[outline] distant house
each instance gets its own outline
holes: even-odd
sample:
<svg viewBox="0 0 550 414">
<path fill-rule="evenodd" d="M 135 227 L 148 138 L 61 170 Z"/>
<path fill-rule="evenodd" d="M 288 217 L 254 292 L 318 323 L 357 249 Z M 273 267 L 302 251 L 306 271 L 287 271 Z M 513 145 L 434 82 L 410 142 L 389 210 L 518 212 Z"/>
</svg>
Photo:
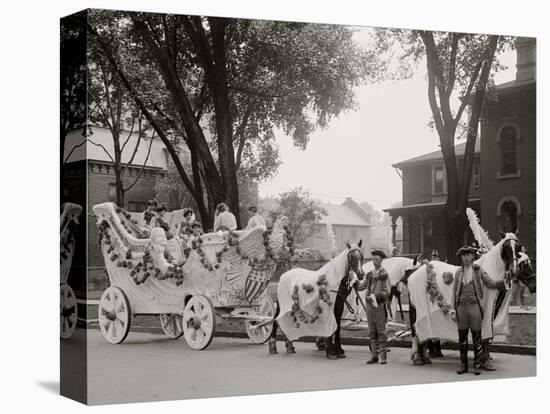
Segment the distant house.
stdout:
<svg viewBox="0 0 550 414">
<path fill-rule="evenodd" d="M 320 205 L 328 212 L 316 226 L 316 230 L 315 234 L 302 243 L 302 247 L 318 248 L 327 251 L 331 251 L 329 235 L 329 230 L 332 229 L 336 246 L 339 251 L 345 250 L 347 242 L 357 242 L 362 239 L 362 249 L 366 257 L 370 255 L 372 229 L 370 215 L 356 203 L 353 199 L 348 197 L 343 204 L 338 205 L 334 204 L 324 204 Z"/>
<path fill-rule="evenodd" d="M 536 259 L 536 72 L 535 38 L 521 38 L 516 41 L 517 69 L 515 80 L 494 87 L 495 98 L 486 100 L 480 122 L 480 136 L 476 142 L 474 166 L 470 193 L 469 206 L 476 210 L 481 219 L 481 223 L 494 241 L 498 241 L 500 230 L 511 232 L 519 230 L 521 241 L 532 259 Z M 442 212 L 447 195 L 445 170 L 441 150 L 393 164 L 402 172 L 403 186 L 403 207 L 386 209 L 391 216 L 394 231 L 396 221 L 400 216 L 403 221 L 403 253 L 408 254 L 428 253 L 435 248 L 445 251 L 446 247 L 445 226 Z M 465 147 L 464 142 L 455 147 L 460 169 Z M 473 236 L 465 232 L 465 242 Z"/>
<path fill-rule="evenodd" d="M 439 150 L 394 164 L 393 167 L 400 170 L 403 182 L 402 191 L 403 202 L 401 207 L 385 209 L 391 216 L 394 232 L 396 220 L 401 216 L 403 240 L 397 240 L 393 237 L 392 244 L 402 243 L 402 254 L 427 254 L 434 249 L 438 249 L 443 252 L 446 248 L 446 242 L 444 218 L 442 212 L 447 198 L 447 181 L 442 152 Z M 470 193 L 469 206 L 479 213 L 481 204 L 480 149 L 479 139 L 477 140 L 474 157 L 474 167 Z M 466 143 L 456 145 L 455 150 L 460 168 L 463 158 Z"/>
</svg>

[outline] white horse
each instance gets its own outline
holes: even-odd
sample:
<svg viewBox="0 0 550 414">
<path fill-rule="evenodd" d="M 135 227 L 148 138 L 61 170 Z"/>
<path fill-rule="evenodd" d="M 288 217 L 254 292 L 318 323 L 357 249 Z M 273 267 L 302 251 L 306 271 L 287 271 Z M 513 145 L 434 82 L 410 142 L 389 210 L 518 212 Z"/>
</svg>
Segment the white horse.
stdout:
<svg viewBox="0 0 550 414">
<path fill-rule="evenodd" d="M 360 248 L 362 241 L 357 244 L 348 245 L 347 249 L 316 271 L 299 268 L 293 268 L 282 275 L 278 284 L 277 293 L 277 315 L 269 347 L 270 353 L 276 353 L 276 341 L 277 324 L 287 338 L 287 352 L 294 352 L 291 342 L 305 336 L 315 336 L 327 338 L 326 343 L 327 358 L 332 359 L 344 357 L 344 352 L 340 343 L 340 321 L 342 314 L 345 300 L 350 291 L 349 280 L 350 270 L 360 278 L 364 277 L 362 269 L 363 255 Z"/>
<path fill-rule="evenodd" d="M 440 261 L 434 261 L 422 266 L 409 277 L 407 286 L 409 291 L 411 324 L 414 338 L 412 354 L 414 360 L 426 358 L 422 344 L 429 339 L 441 339 L 458 343 L 458 332 L 456 322 L 451 319 L 448 311 L 451 305 L 451 300 L 454 283 L 454 276 L 458 267 Z M 522 248 L 516 235 L 512 233 L 506 233 L 500 242 L 493 247 L 476 261 L 493 281 L 505 280 L 505 273 L 516 275 Z M 508 311 L 511 291 L 507 290 L 503 298 L 499 296 L 499 292 L 495 289 L 490 289 L 483 286 L 483 301 L 482 340 L 502 340 L 509 332 Z M 427 283 L 434 281 L 433 288 L 430 294 Z"/>
</svg>

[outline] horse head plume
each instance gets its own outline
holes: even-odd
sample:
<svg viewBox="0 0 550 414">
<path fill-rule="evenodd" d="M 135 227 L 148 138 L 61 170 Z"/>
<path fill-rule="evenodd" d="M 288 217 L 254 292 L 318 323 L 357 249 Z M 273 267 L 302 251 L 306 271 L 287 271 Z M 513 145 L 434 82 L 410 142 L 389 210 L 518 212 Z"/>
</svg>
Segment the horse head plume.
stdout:
<svg viewBox="0 0 550 414">
<path fill-rule="evenodd" d="M 474 238 L 478 243 L 482 250 L 487 251 L 494 247 L 494 243 L 490 238 L 486 230 L 481 227 L 479 219 L 473 209 L 467 207 L 466 212 L 470 228 L 473 234 Z"/>
<path fill-rule="evenodd" d="M 362 246 L 362 239 L 360 239 L 357 245 L 359 245 L 357 246 L 361 248 Z"/>
</svg>

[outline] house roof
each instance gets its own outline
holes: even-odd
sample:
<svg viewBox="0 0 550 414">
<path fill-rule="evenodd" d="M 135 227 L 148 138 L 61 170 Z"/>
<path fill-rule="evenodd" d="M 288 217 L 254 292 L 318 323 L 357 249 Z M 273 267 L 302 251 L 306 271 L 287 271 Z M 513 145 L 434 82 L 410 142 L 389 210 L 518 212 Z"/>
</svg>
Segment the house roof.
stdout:
<svg viewBox="0 0 550 414">
<path fill-rule="evenodd" d="M 421 164 L 434 161 L 441 160 L 444 158 L 440 149 L 435 151 L 411 158 L 392 165 L 395 168 L 401 169 L 405 166 L 416 164 Z M 455 146 L 455 151 L 457 158 L 463 157 L 465 150 L 466 146 L 466 142 L 464 142 Z M 480 139 L 477 138 L 474 151 L 476 154 L 480 153 Z"/>
<path fill-rule="evenodd" d="M 370 215 L 365 211 L 356 203 L 352 200 L 349 197 L 344 204 L 339 205 L 333 204 L 322 204 L 321 206 L 327 211 L 328 215 L 321 218 L 320 223 L 325 224 L 339 225 L 356 226 L 370 226 Z"/>
<path fill-rule="evenodd" d="M 496 85 L 495 86 L 494 88 L 498 91 L 503 91 L 501 90 L 517 87 L 528 86 L 526 85 L 536 84 L 536 80 L 534 79 L 520 80 L 514 79 L 514 80 Z"/>
<path fill-rule="evenodd" d="M 100 127 L 93 127 L 93 134 L 88 137 L 88 142 L 86 142 L 81 129 L 69 132 L 65 144 L 64 158 L 67 163 L 88 159 L 88 160 L 112 163 L 111 157 L 114 157 L 114 145 L 111 133 L 108 129 Z M 148 137 L 142 137 L 131 165 L 140 166 L 144 164 L 148 167 L 152 168 L 167 169 L 167 158 L 164 145 L 160 139 Z M 138 136 L 135 132 L 130 137 L 122 152 L 122 163 L 127 163 L 131 158 L 137 143 Z M 128 137 L 128 132 L 122 132 L 121 145 L 125 142 Z M 148 157 L 147 156 L 150 144 L 151 150 Z"/>
</svg>

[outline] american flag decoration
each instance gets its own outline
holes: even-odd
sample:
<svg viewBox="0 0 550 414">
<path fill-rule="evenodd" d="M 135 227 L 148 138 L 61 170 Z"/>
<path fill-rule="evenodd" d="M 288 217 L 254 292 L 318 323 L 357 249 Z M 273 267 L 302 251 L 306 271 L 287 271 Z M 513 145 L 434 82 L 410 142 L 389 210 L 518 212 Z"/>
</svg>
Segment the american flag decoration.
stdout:
<svg viewBox="0 0 550 414">
<path fill-rule="evenodd" d="M 268 284 L 275 269 L 274 267 L 267 266 L 263 266 L 258 268 L 252 268 L 245 282 L 245 297 L 249 303 L 253 303 L 257 298 L 266 288 Z"/>
</svg>

